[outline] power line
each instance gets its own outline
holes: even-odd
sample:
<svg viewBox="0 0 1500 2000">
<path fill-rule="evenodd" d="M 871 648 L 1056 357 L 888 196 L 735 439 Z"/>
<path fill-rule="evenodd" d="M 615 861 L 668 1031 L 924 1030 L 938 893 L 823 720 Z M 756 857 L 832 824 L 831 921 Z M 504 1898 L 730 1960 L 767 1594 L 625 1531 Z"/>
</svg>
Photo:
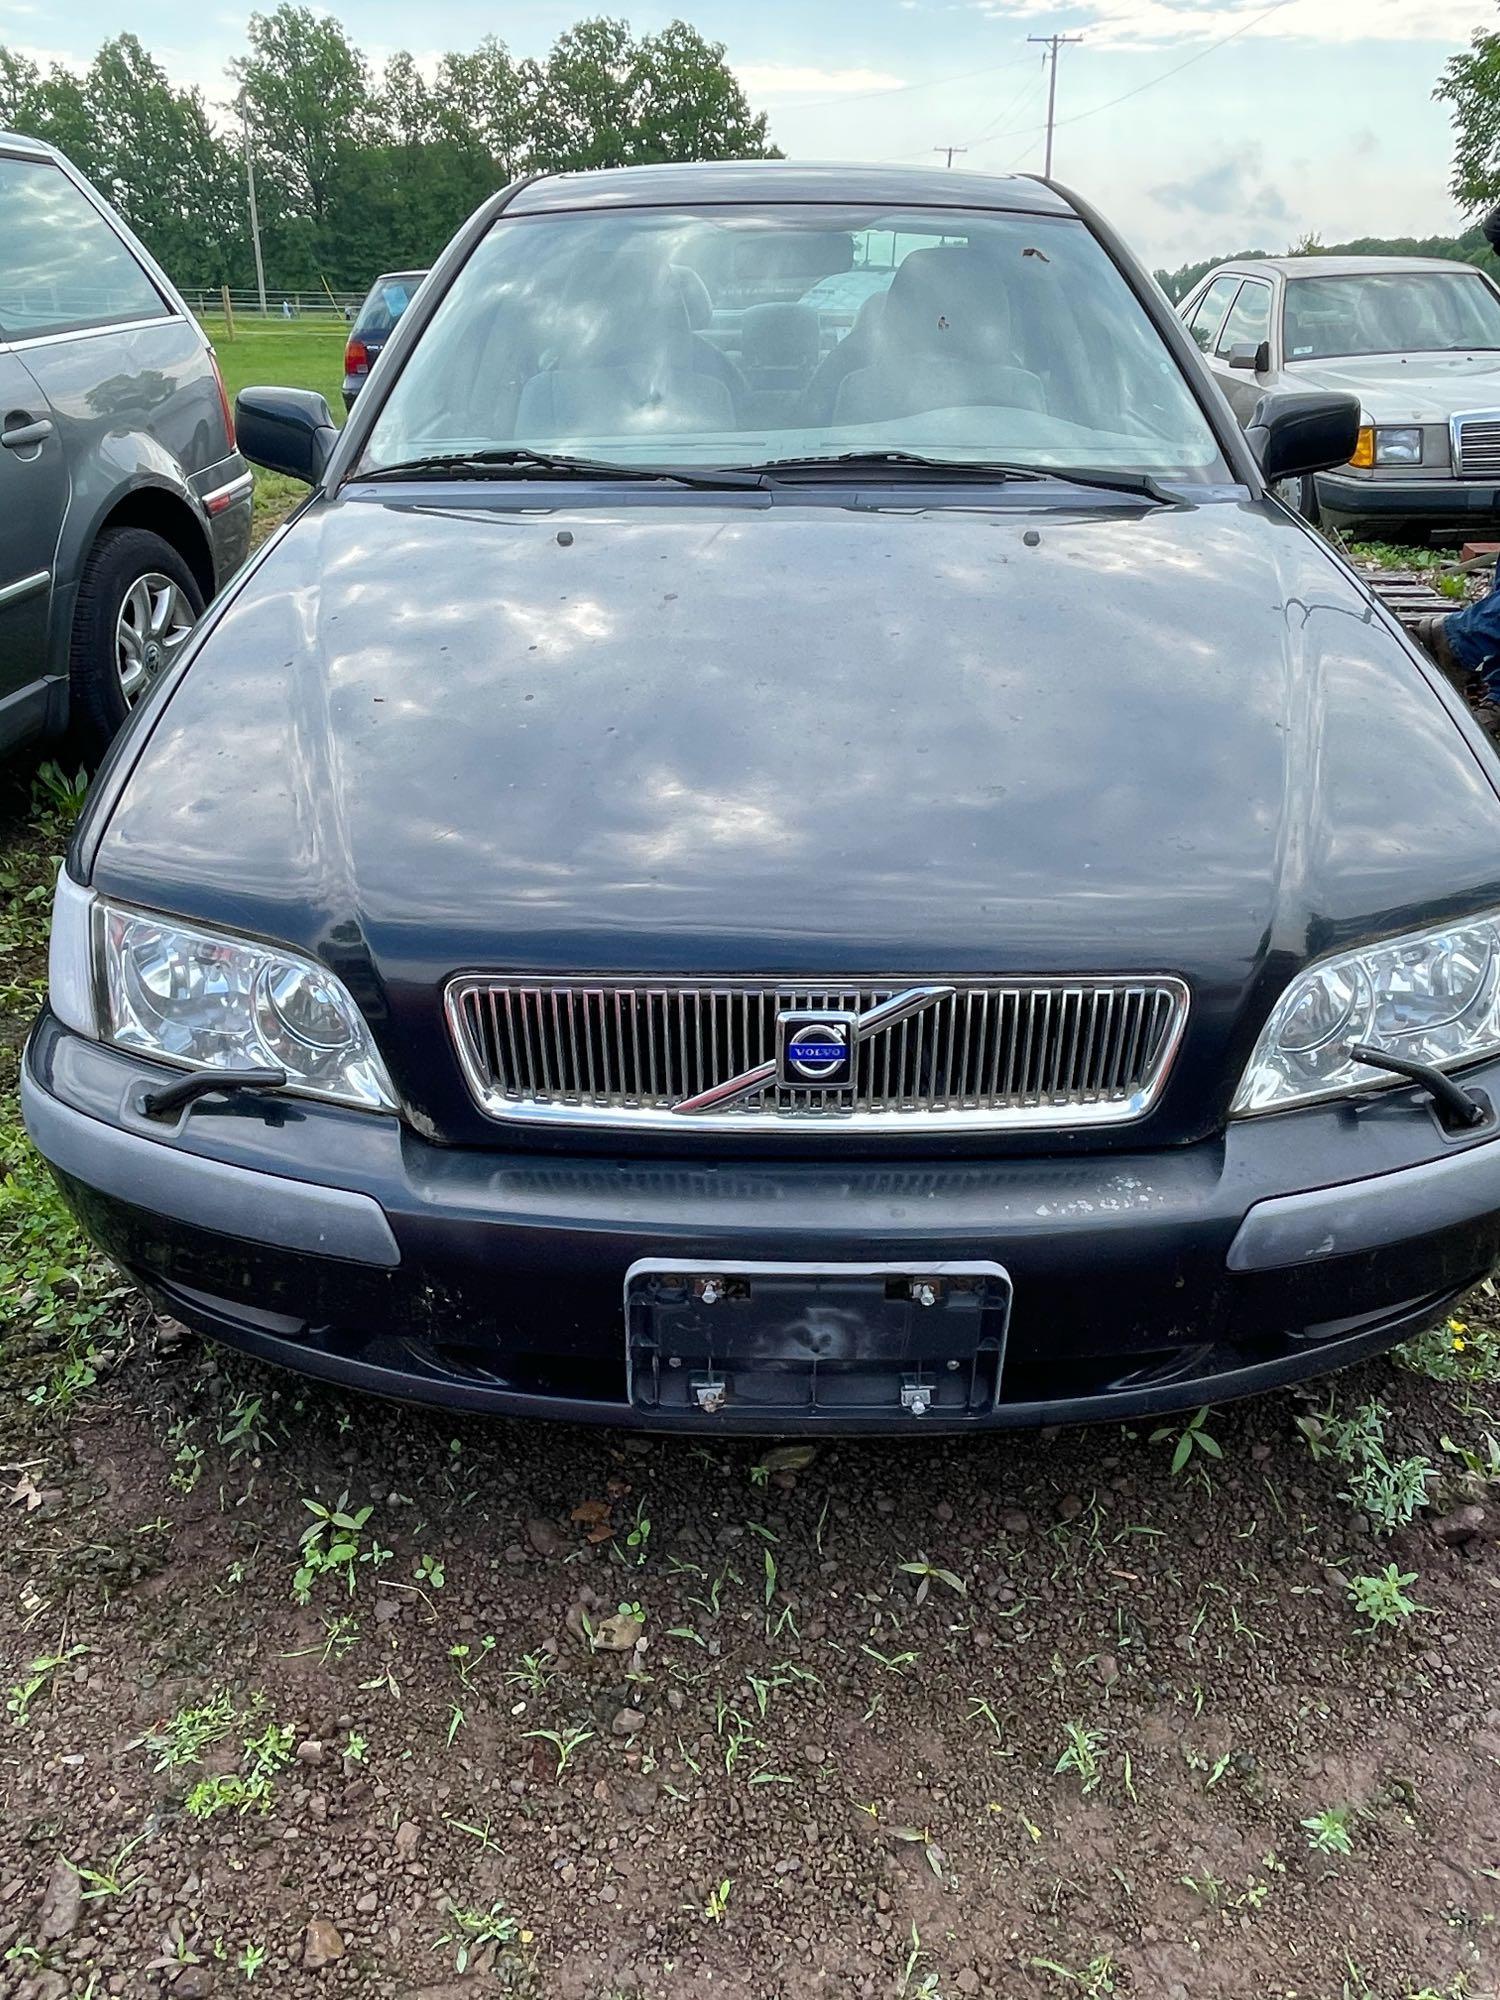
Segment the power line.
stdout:
<svg viewBox="0 0 1500 2000">
<path fill-rule="evenodd" d="M 1055 122 L 1059 126 L 1070 126 L 1122 104 L 1176 75 L 1245 33 L 1286 6 L 1296 4 L 1296 0 L 1273 0 L 1273 4 L 1223 36 L 1208 44 L 1180 63 L 1116 97 Z M 993 143 L 1006 138 L 1035 135 L 1046 129 L 1040 126 L 992 134 L 984 143 Z"/>
<path fill-rule="evenodd" d="M 1044 176 L 1050 179 L 1052 172 L 1053 144 L 1058 59 L 1061 46 L 1079 43 L 1084 39 L 1081 35 L 1063 35 L 1055 32 L 1050 36 L 1028 36 L 1028 42 L 1050 48 L 1050 60 Z"/>
<path fill-rule="evenodd" d="M 842 93 L 819 100 L 804 100 L 790 95 L 779 109 L 796 110 L 826 108 L 890 97 L 924 89 L 968 82 L 1003 72 L 1031 59 L 1024 54 L 1001 63 L 943 77 L 922 79 L 910 83 L 878 88 L 870 91 Z"/>
<path fill-rule="evenodd" d="M 963 154 L 967 152 L 967 146 L 957 145 L 938 145 L 930 149 L 934 152 L 946 154 L 946 166 L 951 171 L 955 154 Z"/>
<path fill-rule="evenodd" d="M 968 142 L 970 146 L 981 144 L 996 134 L 1021 103 L 1035 95 L 1043 72 L 1040 70 L 1028 76 L 1020 91 L 1013 96 L 982 134 Z"/>
</svg>

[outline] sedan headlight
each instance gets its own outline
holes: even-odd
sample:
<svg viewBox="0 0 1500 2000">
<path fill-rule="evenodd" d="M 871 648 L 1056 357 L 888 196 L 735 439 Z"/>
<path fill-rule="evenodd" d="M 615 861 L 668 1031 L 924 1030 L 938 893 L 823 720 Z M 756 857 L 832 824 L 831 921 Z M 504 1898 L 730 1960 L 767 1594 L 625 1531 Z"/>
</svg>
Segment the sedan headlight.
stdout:
<svg viewBox="0 0 1500 2000">
<path fill-rule="evenodd" d="M 1391 1082 L 1390 1074 L 1350 1058 L 1350 1044 L 1362 1044 L 1446 1069 L 1500 1051 L 1500 917 L 1485 917 L 1385 941 L 1332 957 L 1308 967 L 1293 980 L 1268 1018 L 1231 1107 L 1234 1114 L 1269 1111 Z"/>
<path fill-rule="evenodd" d="M 1373 426 L 1366 424 L 1359 429 L 1356 448 L 1349 461 L 1350 466 L 1360 469 L 1369 469 L 1377 465 L 1421 465 L 1423 458 L 1423 433 L 1420 426 L 1404 427 Z"/>
<path fill-rule="evenodd" d="M 49 991 L 54 1012 L 70 1026 L 120 1048 L 191 1069 L 284 1069 L 288 1090 L 362 1108 L 394 1111 L 397 1100 L 364 1018 L 339 980 L 321 964 L 286 949 L 232 937 L 99 901 L 63 873 L 55 900 Z"/>
<path fill-rule="evenodd" d="M 1380 427 L 1375 428 L 1374 445 L 1374 462 L 1378 465 L 1420 465 L 1423 457 L 1423 434 L 1420 427 Z"/>
</svg>

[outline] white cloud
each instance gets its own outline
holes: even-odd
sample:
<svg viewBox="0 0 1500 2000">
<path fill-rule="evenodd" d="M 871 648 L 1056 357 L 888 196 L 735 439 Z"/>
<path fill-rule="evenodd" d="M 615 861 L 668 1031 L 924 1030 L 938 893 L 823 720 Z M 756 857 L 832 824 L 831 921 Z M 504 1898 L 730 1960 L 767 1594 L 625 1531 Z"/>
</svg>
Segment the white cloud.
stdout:
<svg viewBox="0 0 1500 2000">
<path fill-rule="evenodd" d="M 1094 47 L 1169 47 L 1219 39 L 1242 29 L 1245 38 L 1314 40 L 1323 42 L 1424 41 L 1467 43 L 1477 21 L 1473 0 L 1286 0 L 1268 13 L 1269 0 L 1079 0 L 1068 19 L 1069 30 L 1085 33 Z M 996 22 L 1028 23 L 1057 16 L 1057 0 L 978 0 L 979 11 Z"/>
<path fill-rule="evenodd" d="M 856 67 L 836 69 L 774 63 L 735 65 L 735 73 L 748 92 L 756 97 L 777 96 L 830 96 L 879 92 L 903 88 L 907 80 L 900 76 L 872 69 Z"/>
</svg>

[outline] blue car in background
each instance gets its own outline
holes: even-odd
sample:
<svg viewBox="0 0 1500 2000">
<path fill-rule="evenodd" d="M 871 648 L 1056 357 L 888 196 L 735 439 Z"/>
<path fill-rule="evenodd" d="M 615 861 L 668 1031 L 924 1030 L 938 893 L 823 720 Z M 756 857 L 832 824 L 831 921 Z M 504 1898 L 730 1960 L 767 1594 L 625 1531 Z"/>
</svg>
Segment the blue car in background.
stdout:
<svg viewBox="0 0 1500 2000">
<path fill-rule="evenodd" d="M 345 371 L 342 393 L 346 409 L 351 409 L 358 393 L 396 324 L 426 275 L 425 270 L 384 273 L 376 280 L 364 301 L 352 328 L 345 350 Z"/>
</svg>

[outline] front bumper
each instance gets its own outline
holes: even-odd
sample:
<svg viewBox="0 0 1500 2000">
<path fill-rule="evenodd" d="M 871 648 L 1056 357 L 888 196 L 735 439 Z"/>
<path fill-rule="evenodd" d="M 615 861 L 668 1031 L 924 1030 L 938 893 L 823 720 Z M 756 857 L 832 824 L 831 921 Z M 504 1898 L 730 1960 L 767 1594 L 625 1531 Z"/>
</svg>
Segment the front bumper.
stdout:
<svg viewBox="0 0 1500 2000">
<path fill-rule="evenodd" d="M 167 1127 L 145 1118 L 136 1100 L 170 1073 L 87 1042 L 45 1015 L 27 1045 L 21 1085 L 26 1126 L 91 1235 L 173 1313 L 230 1344 L 338 1384 L 450 1407 L 664 1428 L 874 1430 L 909 1427 L 896 1380 L 879 1411 L 775 1422 L 732 1400 L 713 1415 L 638 1408 L 627 1395 L 623 1303 L 626 1273 L 641 1260 L 848 1264 L 993 1260 L 1014 1288 L 999 1400 L 981 1414 L 932 1408 L 926 1427 L 959 1429 L 1147 1416 L 1257 1391 L 1372 1354 L 1431 1321 L 1500 1256 L 1500 1150 L 1491 1127 L 1450 1140 L 1413 1091 L 1240 1123 L 1210 1142 L 1134 1155 L 1118 1152 L 939 1162 L 651 1161 L 450 1148 L 430 1144 L 394 1120 L 283 1097 L 205 1099 Z M 1473 1077 L 1500 1103 L 1500 1063 Z"/>
<path fill-rule="evenodd" d="M 1477 528 L 1500 522 L 1500 485 L 1473 480 L 1391 477 L 1362 479 L 1339 473 L 1319 473 L 1315 480 L 1320 512 L 1339 521 L 1417 522 L 1432 530 Z"/>
</svg>

